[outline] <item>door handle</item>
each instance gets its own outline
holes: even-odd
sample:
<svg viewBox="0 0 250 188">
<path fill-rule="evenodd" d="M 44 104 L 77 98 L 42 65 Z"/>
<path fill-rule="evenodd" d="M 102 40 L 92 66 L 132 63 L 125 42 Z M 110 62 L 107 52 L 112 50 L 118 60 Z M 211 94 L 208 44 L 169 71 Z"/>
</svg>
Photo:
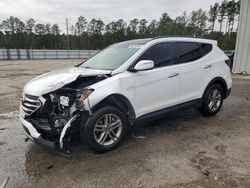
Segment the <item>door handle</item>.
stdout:
<svg viewBox="0 0 250 188">
<path fill-rule="evenodd" d="M 203 68 L 206 69 L 212 68 L 212 65 L 208 65 Z"/>
<path fill-rule="evenodd" d="M 178 73 L 173 73 L 169 75 L 168 78 L 172 78 L 178 76 L 180 74 Z"/>
</svg>

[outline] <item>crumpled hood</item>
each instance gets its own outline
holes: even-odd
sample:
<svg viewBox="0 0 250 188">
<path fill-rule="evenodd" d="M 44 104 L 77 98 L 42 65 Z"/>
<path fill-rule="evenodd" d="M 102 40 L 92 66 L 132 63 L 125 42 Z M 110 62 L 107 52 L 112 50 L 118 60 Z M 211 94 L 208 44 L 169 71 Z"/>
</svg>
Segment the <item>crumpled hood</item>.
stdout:
<svg viewBox="0 0 250 188">
<path fill-rule="evenodd" d="M 40 96 L 47 93 L 54 91 L 62 87 L 67 84 L 68 84 L 76 80 L 79 76 L 83 76 L 84 77 L 102 75 L 111 73 L 111 71 L 103 70 L 98 70 L 90 69 L 75 67 L 70 67 L 62 69 L 61 69 L 46 73 L 35 78 L 30 81 L 25 85 L 24 89 L 24 93 L 36 96 Z"/>
</svg>

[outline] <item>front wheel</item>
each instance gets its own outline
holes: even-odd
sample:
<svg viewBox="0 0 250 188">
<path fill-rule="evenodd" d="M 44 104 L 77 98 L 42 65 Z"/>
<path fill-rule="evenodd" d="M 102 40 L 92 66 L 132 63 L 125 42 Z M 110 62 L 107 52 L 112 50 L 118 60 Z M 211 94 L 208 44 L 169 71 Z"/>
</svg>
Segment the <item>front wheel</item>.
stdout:
<svg viewBox="0 0 250 188">
<path fill-rule="evenodd" d="M 223 102 L 223 90 L 221 86 L 217 84 L 212 84 L 207 90 L 203 98 L 203 100 L 202 107 L 198 110 L 205 116 L 212 116 L 217 114 L 220 110 L 222 106 Z"/>
<path fill-rule="evenodd" d="M 95 112 L 87 121 L 85 125 L 80 125 L 84 127 L 83 138 L 89 147 L 93 150 L 98 153 L 102 153 L 113 149 L 119 146 L 121 143 L 127 131 L 127 127 L 128 125 L 126 117 L 122 112 L 115 108 L 110 106 L 108 106 L 100 109 Z"/>
</svg>

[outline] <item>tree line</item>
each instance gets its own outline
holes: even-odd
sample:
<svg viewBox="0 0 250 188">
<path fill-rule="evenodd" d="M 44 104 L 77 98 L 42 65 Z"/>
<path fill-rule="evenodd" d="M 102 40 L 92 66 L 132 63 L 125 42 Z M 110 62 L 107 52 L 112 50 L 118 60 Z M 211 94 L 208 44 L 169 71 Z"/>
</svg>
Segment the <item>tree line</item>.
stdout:
<svg viewBox="0 0 250 188">
<path fill-rule="evenodd" d="M 178 36 L 186 36 L 208 38 L 217 40 L 220 47 L 225 50 L 234 49 L 235 45 L 237 27 L 235 27 L 237 21 L 239 17 L 240 7 L 240 1 L 230 0 L 231 1 L 224 0 L 220 3 L 216 3 L 210 6 L 210 10 L 208 12 L 201 9 L 192 11 L 188 16 L 186 12 L 175 18 L 171 18 L 165 11 L 158 20 L 149 21 L 145 19 L 134 19 L 127 23 L 122 19 L 105 24 L 103 20 L 94 18 L 89 21 L 83 16 L 80 16 L 75 24 L 70 24 L 69 19 L 65 18 L 65 27 L 66 33 L 62 33 L 58 24 L 48 24 L 37 23 L 32 17 L 25 22 L 16 17 L 11 16 L 0 23 L 0 48 L 29 49 L 102 49 L 107 46 L 114 43 L 126 40 L 161 36 L 169 36 L 173 35 Z"/>
</svg>

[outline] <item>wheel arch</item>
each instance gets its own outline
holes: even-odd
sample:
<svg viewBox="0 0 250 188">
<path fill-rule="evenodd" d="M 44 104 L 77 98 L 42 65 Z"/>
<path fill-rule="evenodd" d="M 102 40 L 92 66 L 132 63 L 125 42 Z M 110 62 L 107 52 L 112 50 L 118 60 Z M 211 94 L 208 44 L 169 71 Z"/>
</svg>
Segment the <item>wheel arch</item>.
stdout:
<svg viewBox="0 0 250 188">
<path fill-rule="evenodd" d="M 223 91 L 223 98 L 224 100 L 227 96 L 227 92 L 228 88 L 227 89 L 227 84 L 224 78 L 220 77 L 215 77 L 217 78 L 212 79 L 208 84 L 205 89 L 203 93 L 202 98 L 203 99 L 206 92 L 211 85 L 216 84 L 220 85 L 222 87 Z"/>
<path fill-rule="evenodd" d="M 134 124 L 136 116 L 135 113 L 134 109 L 131 103 L 128 98 L 121 94 L 115 93 L 108 96 L 102 100 L 90 109 L 94 112 L 101 108 L 101 107 L 108 106 L 112 106 L 119 109 L 120 110 L 125 113 L 125 114 L 128 118 L 130 125 Z"/>
</svg>

